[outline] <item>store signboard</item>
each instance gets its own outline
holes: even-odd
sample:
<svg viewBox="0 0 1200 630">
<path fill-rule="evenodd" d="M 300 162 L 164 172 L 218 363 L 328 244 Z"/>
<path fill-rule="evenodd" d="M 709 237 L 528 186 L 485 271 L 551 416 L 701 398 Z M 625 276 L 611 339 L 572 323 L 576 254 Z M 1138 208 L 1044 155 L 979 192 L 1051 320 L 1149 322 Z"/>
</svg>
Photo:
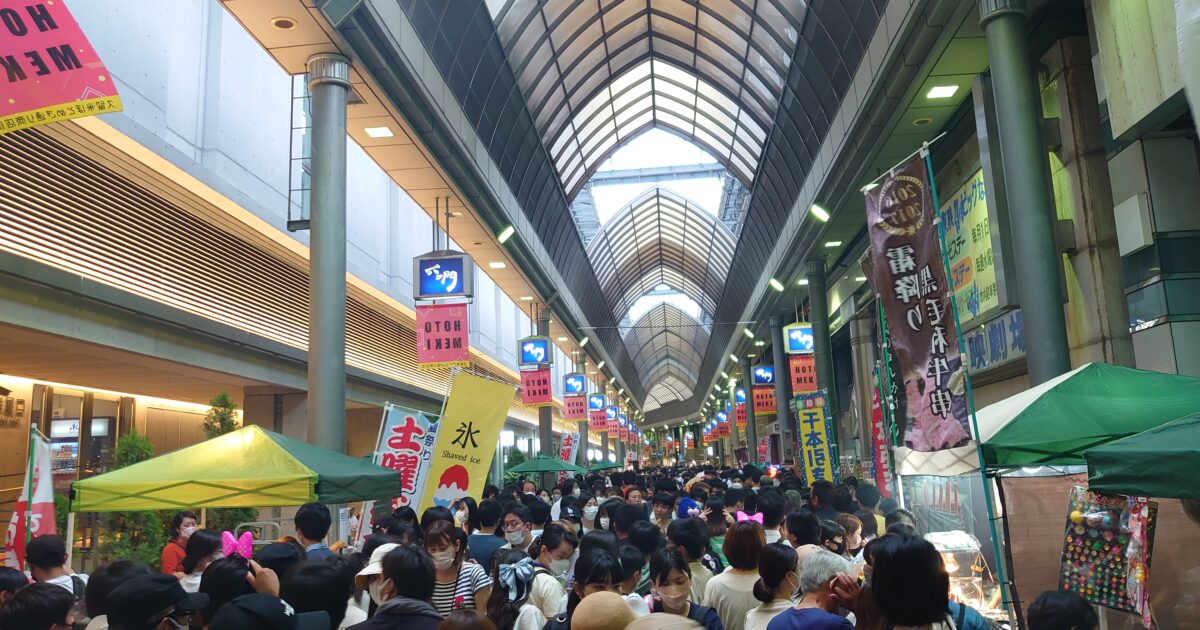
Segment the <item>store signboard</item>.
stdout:
<svg viewBox="0 0 1200 630">
<path fill-rule="evenodd" d="M 801 393 L 814 391 L 817 387 L 815 371 L 815 357 L 810 354 L 797 354 L 788 356 L 789 370 L 793 393 Z"/>
<path fill-rule="evenodd" d="M 747 397 L 745 389 L 740 387 L 735 389 L 735 402 L 738 404 L 743 404 L 747 402 Z"/>
<path fill-rule="evenodd" d="M 775 381 L 774 367 L 767 365 L 760 365 L 752 368 L 752 379 L 753 385 L 773 385 Z"/>
<path fill-rule="evenodd" d="M 777 405 L 775 388 L 772 384 L 771 386 L 757 386 L 752 389 L 753 408 L 755 414 L 762 414 L 775 413 L 777 410 Z"/>
<path fill-rule="evenodd" d="M 605 395 L 601 394 L 593 394 L 588 396 L 588 411 L 603 411 L 607 406 L 607 399 Z"/>
<path fill-rule="evenodd" d="M 615 439 L 619 434 L 619 413 L 616 407 L 611 406 L 605 409 L 605 429 L 611 439 Z"/>
<path fill-rule="evenodd" d="M 584 375 L 579 373 L 570 373 L 564 376 L 564 395 L 581 395 L 586 393 L 586 380 Z"/>
<path fill-rule="evenodd" d="M 50 434 L 50 439 L 71 438 L 79 438 L 80 421 L 77 417 L 68 419 L 55 419 L 51 421 Z M 91 437 L 105 437 L 109 435 L 110 418 L 93 418 L 91 422 Z"/>
<path fill-rule="evenodd" d="M 547 366 L 553 364 L 553 357 L 552 346 L 549 337 L 541 336 L 530 336 L 518 341 L 518 362 L 520 366 Z"/>
<path fill-rule="evenodd" d="M 747 404 L 743 402 L 744 403 L 738 403 L 735 408 L 735 421 L 739 430 L 743 430 L 747 427 L 748 419 Z"/>
<path fill-rule="evenodd" d="M 451 367 L 466 367 L 470 366 L 469 343 L 468 307 L 464 304 L 417 304 L 415 310 L 418 367 L 429 369 Z"/>
<path fill-rule="evenodd" d="M 580 420 L 586 418 L 587 414 L 587 404 L 585 396 L 577 395 L 564 396 L 564 419 L 571 420 Z"/>
<path fill-rule="evenodd" d="M 7 79 L 0 103 L 0 133 L 100 114 L 122 111 L 122 102 L 113 79 L 64 2 L 21 0 L 0 0 L 0 19 L 3 23 L 3 35 L 0 39 L 0 63 Z"/>
<path fill-rule="evenodd" d="M 948 272 L 960 320 L 966 322 L 1001 305 L 998 286 L 983 169 L 980 168 L 944 201 L 940 209 L 949 268 Z"/>
<path fill-rule="evenodd" d="M 465 253 L 451 250 L 438 250 L 413 258 L 414 269 L 413 273 L 415 293 L 414 298 L 418 300 L 436 300 L 460 298 L 471 298 L 473 294 L 473 280 L 474 264 L 472 258 Z"/>
<path fill-rule="evenodd" d="M 551 372 L 549 367 L 532 370 L 521 371 L 521 381 L 522 401 L 525 405 L 537 407 L 550 406 L 553 401 L 552 395 Z"/>
<path fill-rule="evenodd" d="M 798 322 L 784 326 L 783 331 L 785 342 L 785 352 L 788 354 L 812 354 L 814 351 L 814 340 L 813 331 L 811 323 L 805 322 Z"/>
<path fill-rule="evenodd" d="M 810 488 L 815 481 L 822 480 L 837 482 L 831 443 L 831 423 L 827 411 L 825 390 L 820 390 L 816 392 L 795 397 L 798 414 L 799 441 L 801 449 L 805 481 Z"/>
<path fill-rule="evenodd" d="M 1026 351 L 1023 333 L 1023 319 L 1021 309 L 1007 312 L 963 334 L 963 340 L 969 369 L 973 375 L 1013 362 L 1025 357 Z"/>
</svg>

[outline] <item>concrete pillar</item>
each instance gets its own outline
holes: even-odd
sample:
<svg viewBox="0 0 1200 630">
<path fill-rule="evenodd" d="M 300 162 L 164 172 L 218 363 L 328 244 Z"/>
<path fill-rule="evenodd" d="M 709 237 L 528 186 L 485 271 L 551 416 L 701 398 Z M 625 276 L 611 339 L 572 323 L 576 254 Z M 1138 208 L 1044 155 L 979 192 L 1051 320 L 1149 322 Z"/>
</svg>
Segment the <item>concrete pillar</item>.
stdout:
<svg viewBox="0 0 1200 630">
<path fill-rule="evenodd" d="M 1026 38 L 1027 24 L 1024 0 L 979 0 L 981 27 L 985 34 L 993 83 L 1006 192 L 1008 196 L 1012 238 L 1023 318 L 1030 386 L 1037 385 L 1071 369 L 1060 278 L 1061 257 L 1054 241 L 1055 215 L 1046 148 L 1041 134 L 1042 116 L 1034 69 Z"/>
<path fill-rule="evenodd" d="M 826 271 L 824 259 L 813 259 L 806 263 L 806 276 L 808 283 L 810 314 L 814 340 L 814 366 L 818 387 L 826 390 L 830 418 L 838 418 L 839 409 L 832 356 L 831 338 L 830 334 L 826 282 Z"/>
<path fill-rule="evenodd" d="M 724 384 L 727 389 L 727 398 L 730 408 L 728 414 L 731 430 L 731 440 L 734 454 L 733 465 L 737 465 L 736 451 L 742 440 L 737 424 L 736 417 L 736 386 L 737 384 L 735 379 L 730 378 Z M 735 365 L 729 369 L 732 370 L 737 367 Z M 748 448 L 747 450 L 747 457 L 749 457 Z"/>
<path fill-rule="evenodd" d="M 876 358 L 874 336 L 875 318 L 869 313 L 851 320 L 850 341 L 853 367 L 856 421 L 852 427 L 838 427 L 845 431 L 839 438 L 839 443 L 844 449 L 855 437 L 856 453 L 861 462 L 871 462 L 871 402 L 874 383 L 873 372 Z"/>
<path fill-rule="evenodd" d="M 579 442 L 580 446 L 576 460 L 576 464 L 585 468 L 589 465 L 588 460 L 588 451 L 590 447 L 589 440 L 589 429 L 587 417 L 577 422 L 577 429 L 579 433 Z M 584 376 L 585 389 L 584 394 L 588 394 L 586 386 L 587 381 L 586 376 L 586 355 L 582 355 L 577 359 L 575 371 Z"/>
<path fill-rule="evenodd" d="M 1133 343 L 1129 330 L 1129 313 L 1113 211 L 1114 201 L 1104 141 L 1104 136 L 1088 37 L 1072 37 L 1055 42 L 1041 60 L 1048 73 L 1048 87 L 1042 90 L 1044 106 L 1058 121 L 1061 143 L 1051 154 L 1051 179 L 1059 184 L 1058 215 L 1073 221 L 1075 242 L 1068 255 L 1065 277 L 1067 281 L 1067 333 L 1073 366 L 1095 361 L 1133 367 L 1134 363 Z"/>
<path fill-rule="evenodd" d="M 549 406 L 538 407 L 538 429 L 537 433 L 540 446 L 537 453 L 557 458 L 559 453 L 554 449 L 553 432 L 553 408 Z M 536 322 L 536 331 L 539 336 L 550 336 L 550 310 L 542 309 L 538 314 Z M 553 486 L 557 478 L 556 474 L 548 473 L 542 473 L 540 487 L 549 488 Z"/>
<path fill-rule="evenodd" d="M 340 453 L 345 451 L 345 422 L 346 238 L 346 101 L 349 88 L 349 59 L 335 53 L 318 53 L 308 58 L 307 67 L 312 115 L 311 142 L 310 300 L 309 309 L 308 390 L 308 441 L 314 444 Z"/>
<path fill-rule="evenodd" d="M 609 440 L 608 433 L 605 431 L 600 434 L 601 438 L 600 442 L 601 442 L 600 448 L 602 461 L 608 461 L 609 447 Z"/>
<path fill-rule="evenodd" d="M 769 325 L 772 342 L 772 354 L 775 377 L 776 410 L 776 419 L 780 424 L 785 445 L 783 449 L 782 457 L 784 461 L 793 457 L 799 457 L 796 447 L 797 428 L 795 424 L 795 415 L 790 412 L 791 395 L 786 352 L 782 328 L 785 324 L 782 318 L 777 316 L 772 316 L 769 320 Z"/>
<path fill-rule="evenodd" d="M 747 442 L 747 456 L 750 463 L 759 463 L 757 446 L 758 442 L 758 434 L 757 419 L 753 409 L 752 390 L 752 367 L 749 356 L 744 356 L 741 361 L 742 378 L 741 384 L 745 391 L 747 400 L 746 404 L 747 420 L 746 438 Z"/>
</svg>

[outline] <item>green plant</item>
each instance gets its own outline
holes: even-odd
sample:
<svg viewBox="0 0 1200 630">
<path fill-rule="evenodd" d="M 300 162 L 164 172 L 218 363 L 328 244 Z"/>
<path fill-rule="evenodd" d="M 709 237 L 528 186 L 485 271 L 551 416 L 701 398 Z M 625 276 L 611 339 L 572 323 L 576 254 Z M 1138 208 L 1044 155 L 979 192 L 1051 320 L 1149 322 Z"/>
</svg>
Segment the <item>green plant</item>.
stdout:
<svg viewBox="0 0 1200 630">
<path fill-rule="evenodd" d="M 519 449 L 511 446 L 508 450 L 505 458 L 503 480 L 503 484 L 516 484 L 520 477 L 520 473 L 510 472 L 512 468 L 526 461 L 524 453 Z"/>
<path fill-rule="evenodd" d="M 159 565 L 162 547 L 170 540 L 167 529 L 169 513 L 157 511 L 131 511 L 105 514 L 101 518 L 101 527 L 97 539 L 96 554 L 101 564 L 116 559 L 133 559 L 153 567 Z M 135 430 L 119 438 L 114 449 L 113 468 L 117 469 L 143 461 L 153 456 L 153 448 L 148 438 Z"/>
<path fill-rule="evenodd" d="M 117 469 L 149 459 L 153 456 L 153 447 L 147 435 L 139 434 L 135 429 L 126 435 L 119 438 L 113 452 L 113 470 Z"/>
<path fill-rule="evenodd" d="M 69 500 L 66 494 L 55 492 L 53 496 L 55 512 L 55 519 L 57 531 L 65 533 L 66 529 L 67 516 L 69 511 Z"/>
<path fill-rule="evenodd" d="M 210 407 L 201 426 L 207 438 L 211 439 L 238 429 L 235 412 L 237 408 L 228 393 L 220 393 L 210 400 Z"/>
</svg>

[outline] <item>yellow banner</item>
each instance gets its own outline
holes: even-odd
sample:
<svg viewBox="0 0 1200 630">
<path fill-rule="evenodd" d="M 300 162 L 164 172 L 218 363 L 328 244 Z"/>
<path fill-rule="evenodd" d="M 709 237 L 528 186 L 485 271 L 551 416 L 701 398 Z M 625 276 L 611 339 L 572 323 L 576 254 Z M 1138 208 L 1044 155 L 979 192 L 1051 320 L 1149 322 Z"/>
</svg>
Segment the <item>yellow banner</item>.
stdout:
<svg viewBox="0 0 1200 630">
<path fill-rule="evenodd" d="M 507 413 L 514 399 L 515 386 L 460 372 L 454 376 L 438 432 L 429 473 L 430 477 L 418 506 L 418 512 L 434 505 L 448 506 L 455 500 L 464 496 L 481 496 Z"/>
<path fill-rule="evenodd" d="M 805 481 L 810 486 L 817 480 L 836 481 L 835 473 L 836 463 L 833 459 L 831 444 L 831 426 L 826 405 L 825 390 L 818 390 L 813 393 L 802 394 L 795 397 L 798 418 L 799 438 L 802 454 Z"/>
</svg>

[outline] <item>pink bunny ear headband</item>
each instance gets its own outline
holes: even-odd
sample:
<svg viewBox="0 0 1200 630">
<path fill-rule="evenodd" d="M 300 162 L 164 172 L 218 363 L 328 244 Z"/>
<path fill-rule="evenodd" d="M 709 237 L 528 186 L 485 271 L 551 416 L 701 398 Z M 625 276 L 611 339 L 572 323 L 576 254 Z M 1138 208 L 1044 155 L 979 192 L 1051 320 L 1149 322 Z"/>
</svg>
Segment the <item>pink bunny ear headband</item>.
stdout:
<svg viewBox="0 0 1200 630">
<path fill-rule="evenodd" d="M 243 558 L 248 560 L 252 558 L 253 554 L 253 549 L 252 545 L 253 537 L 250 531 L 243 532 L 237 539 L 230 531 L 223 531 L 221 535 L 223 555 L 227 557 L 236 554 Z"/>
</svg>

